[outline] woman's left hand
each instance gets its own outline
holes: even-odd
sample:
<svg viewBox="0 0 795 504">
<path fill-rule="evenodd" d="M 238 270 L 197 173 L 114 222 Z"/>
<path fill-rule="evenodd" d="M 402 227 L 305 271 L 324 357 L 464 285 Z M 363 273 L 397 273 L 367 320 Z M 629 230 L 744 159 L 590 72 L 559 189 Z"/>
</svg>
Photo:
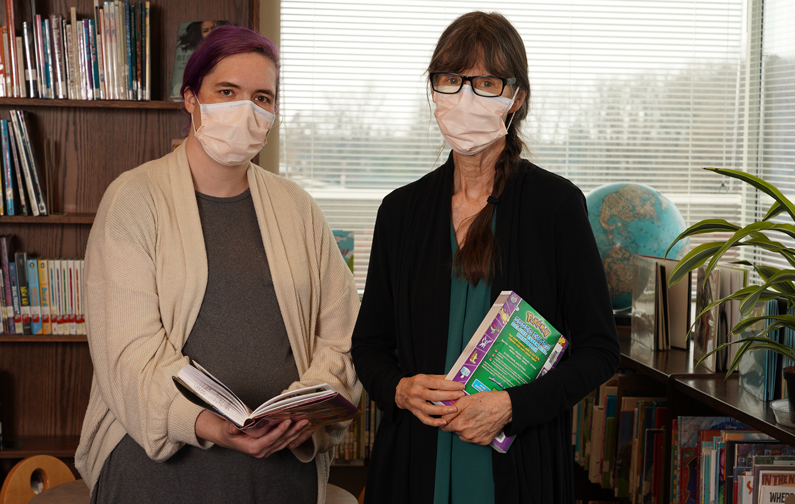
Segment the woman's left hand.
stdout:
<svg viewBox="0 0 795 504">
<path fill-rule="evenodd" d="M 496 392 L 488 391 L 469 395 L 457 400 L 455 404 L 458 409 L 458 413 L 442 416 L 448 422 L 441 430 L 457 434 L 462 441 L 487 446 L 512 418 L 512 407 L 509 394 L 504 391 Z"/>
</svg>

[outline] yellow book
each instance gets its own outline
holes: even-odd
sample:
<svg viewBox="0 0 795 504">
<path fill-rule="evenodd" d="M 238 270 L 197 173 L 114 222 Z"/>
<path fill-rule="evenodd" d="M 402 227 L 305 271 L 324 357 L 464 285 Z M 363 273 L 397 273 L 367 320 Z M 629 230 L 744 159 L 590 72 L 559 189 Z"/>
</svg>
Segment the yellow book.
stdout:
<svg viewBox="0 0 795 504">
<path fill-rule="evenodd" d="M 41 293 L 40 299 L 42 316 L 42 334 L 52 334 L 52 329 L 50 316 L 51 296 L 49 274 L 48 261 L 44 259 L 38 259 L 37 264 L 38 268 L 39 286 Z"/>
</svg>

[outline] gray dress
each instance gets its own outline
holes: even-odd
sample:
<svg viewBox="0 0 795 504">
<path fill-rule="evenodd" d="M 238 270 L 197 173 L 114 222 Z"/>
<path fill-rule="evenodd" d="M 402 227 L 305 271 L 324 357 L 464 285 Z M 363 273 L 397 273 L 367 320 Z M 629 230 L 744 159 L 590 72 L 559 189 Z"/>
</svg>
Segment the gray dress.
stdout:
<svg viewBox="0 0 795 504">
<path fill-rule="evenodd" d="M 299 377 L 276 296 L 251 196 L 248 190 L 241 195 L 230 198 L 216 198 L 196 193 L 208 261 L 208 285 L 197 320 L 182 351 L 204 367 L 232 389 L 252 409 L 268 399 L 280 393 Z M 149 459 L 144 450 L 128 435 L 124 437 L 105 462 L 92 496 L 92 503 L 175 503 L 224 502 L 245 503 L 268 502 L 315 503 L 317 499 L 317 475 L 315 462 L 302 463 L 287 449 L 262 459 L 216 446 L 206 450 L 187 445 L 166 461 L 159 464 Z"/>
</svg>

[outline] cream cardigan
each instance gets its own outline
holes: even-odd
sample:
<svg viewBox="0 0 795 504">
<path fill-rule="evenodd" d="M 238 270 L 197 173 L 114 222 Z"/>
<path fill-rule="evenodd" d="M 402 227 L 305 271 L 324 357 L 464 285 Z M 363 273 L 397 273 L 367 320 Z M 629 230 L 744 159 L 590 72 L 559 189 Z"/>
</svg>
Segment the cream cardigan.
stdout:
<svg viewBox="0 0 795 504">
<path fill-rule="evenodd" d="M 75 459 L 76 468 L 93 490 L 107 456 L 127 433 L 156 461 L 165 461 L 186 443 L 208 449 L 209 443 L 197 439 L 193 425 L 201 409 L 179 394 L 171 379 L 189 360 L 180 352 L 194 324 L 204 296 L 208 276 L 206 253 L 192 178 L 183 144 L 169 155 L 122 174 L 109 187 L 102 200 L 88 240 L 84 275 L 88 341 L 94 369 L 90 398 Z M 280 309 L 301 379 L 288 387 L 292 389 L 326 382 L 356 404 L 362 391 L 350 358 L 351 336 L 358 311 L 358 299 L 353 278 L 340 254 L 326 220 L 314 200 L 296 184 L 251 164 L 246 173 Z M 316 431 L 312 438 L 292 452 L 304 463 L 315 459 L 318 472 L 318 503 L 324 503 L 330 458 L 328 451 L 342 440 L 347 424 L 338 424 Z"/>
</svg>

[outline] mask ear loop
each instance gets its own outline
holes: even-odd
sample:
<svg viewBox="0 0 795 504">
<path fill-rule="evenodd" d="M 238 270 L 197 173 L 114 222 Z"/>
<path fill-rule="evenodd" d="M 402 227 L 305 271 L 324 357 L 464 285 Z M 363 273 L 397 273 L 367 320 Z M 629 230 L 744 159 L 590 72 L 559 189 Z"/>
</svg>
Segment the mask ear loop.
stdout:
<svg viewBox="0 0 795 504">
<path fill-rule="evenodd" d="M 194 120 L 194 116 L 191 112 L 191 124 L 194 134 L 194 135 L 198 133 L 198 131 L 195 126 Z M 200 107 L 201 107 L 201 103 L 199 101 L 198 96 L 195 94 L 193 95 Z M 204 124 L 202 124 L 199 128 L 199 129 L 203 128 Z"/>
<path fill-rule="evenodd" d="M 516 112 L 515 112 L 511 114 L 511 117 L 507 126 L 506 127 L 506 131 L 509 130 L 510 126 L 512 122 Z M 511 100 L 511 105 L 513 105 L 515 101 L 515 99 L 519 91 L 519 90 L 518 86 Z"/>
</svg>

